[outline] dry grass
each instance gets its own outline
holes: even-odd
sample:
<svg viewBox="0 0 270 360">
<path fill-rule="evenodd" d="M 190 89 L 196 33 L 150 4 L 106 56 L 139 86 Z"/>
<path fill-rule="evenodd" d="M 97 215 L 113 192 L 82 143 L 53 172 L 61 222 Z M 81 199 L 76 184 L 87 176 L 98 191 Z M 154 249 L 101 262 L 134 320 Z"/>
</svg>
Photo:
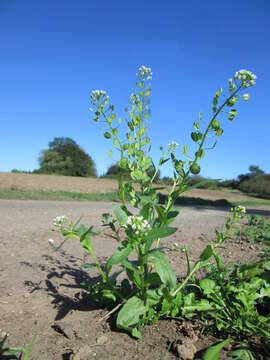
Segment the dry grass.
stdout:
<svg viewBox="0 0 270 360">
<path fill-rule="evenodd" d="M 112 192 L 117 190 L 117 182 L 114 180 L 105 179 L 87 178 L 78 177 L 62 176 L 48 175 L 34 174 L 12 173 L 0 173 L 0 188 L 15 188 L 27 190 L 61 191 L 73 192 L 90 193 L 101 193 Z"/>
<path fill-rule="evenodd" d="M 97 194 L 112 193 L 117 191 L 118 185 L 116 180 L 108 179 L 72 177 L 66 176 L 44 175 L 34 174 L 12 173 L 0 173 L 0 189 L 18 189 L 36 191 L 34 190 L 51 191 L 72 192 L 88 194 Z M 270 201 L 258 199 L 258 198 L 251 197 L 235 190 L 224 189 L 216 190 L 195 189 L 185 192 L 185 197 L 199 198 L 216 201 L 215 200 L 225 199 L 229 202 L 262 202 L 263 200 L 264 205 L 270 205 Z"/>
</svg>

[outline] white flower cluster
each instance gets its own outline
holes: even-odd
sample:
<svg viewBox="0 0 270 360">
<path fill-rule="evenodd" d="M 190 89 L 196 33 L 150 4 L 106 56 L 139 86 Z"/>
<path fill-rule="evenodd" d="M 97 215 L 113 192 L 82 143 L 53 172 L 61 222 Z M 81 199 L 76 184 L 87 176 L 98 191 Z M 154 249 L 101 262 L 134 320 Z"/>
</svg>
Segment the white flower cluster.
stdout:
<svg viewBox="0 0 270 360">
<path fill-rule="evenodd" d="M 152 78 L 152 72 L 150 67 L 145 67 L 143 64 L 139 69 L 140 74 L 142 78 L 145 78 L 146 76 L 146 80 L 151 80 Z"/>
<path fill-rule="evenodd" d="M 91 93 L 91 102 L 94 104 L 103 97 L 104 97 L 106 101 L 108 101 L 108 97 L 106 91 L 102 90 L 93 90 Z"/>
<path fill-rule="evenodd" d="M 238 205 L 240 206 L 237 206 L 233 208 L 231 208 L 231 212 L 236 213 L 234 214 L 244 215 L 246 212 L 246 208 L 244 206 Z"/>
<path fill-rule="evenodd" d="M 133 231 L 137 236 L 139 235 L 146 234 L 151 228 L 151 227 L 147 220 L 146 220 L 141 216 L 129 216 L 125 225 L 123 225 L 124 228 L 133 230 Z"/>
<path fill-rule="evenodd" d="M 139 102 L 139 96 L 137 94 L 133 93 L 131 93 L 130 98 L 130 103 L 133 104 L 138 104 Z"/>
<path fill-rule="evenodd" d="M 176 141 L 172 141 L 172 142 L 168 144 L 168 146 L 171 151 L 175 151 L 178 147 L 179 145 Z"/>
<path fill-rule="evenodd" d="M 63 216 L 58 216 L 54 218 L 53 223 L 54 226 L 59 227 L 60 227 L 66 222 L 67 218 L 65 215 L 61 215 Z"/>
<path fill-rule="evenodd" d="M 236 80 L 240 80 L 243 84 L 244 87 L 254 86 L 255 85 L 256 75 L 249 71 L 244 69 L 241 70 L 236 72 L 234 78 Z"/>
</svg>

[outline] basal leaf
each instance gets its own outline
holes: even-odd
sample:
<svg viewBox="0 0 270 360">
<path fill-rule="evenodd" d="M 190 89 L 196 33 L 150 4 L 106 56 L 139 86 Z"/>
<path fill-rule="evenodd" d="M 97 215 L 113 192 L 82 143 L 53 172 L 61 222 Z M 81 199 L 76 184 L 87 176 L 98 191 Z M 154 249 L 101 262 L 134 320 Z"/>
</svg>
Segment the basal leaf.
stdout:
<svg viewBox="0 0 270 360">
<path fill-rule="evenodd" d="M 203 360 L 218 360 L 219 358 L 220 351 L 233 340 L 229 339 L 227 339 L 223 341 L 215 345 L 214 345 L 207 349 L 203 356 Z"/>
<path fill-rule="evenodd" d="M 139 297 L 133 296 L 126 302 L 118 314 L 116 325 L 117 325 L 117 328 L 125 330 L 131 333 L 135 336 L 134 330 L 132 329 L 138 328 L 140 317 L 145 313 L 146 309 L 143 302 Z"/>
<path fill-rule="evenodd" d="M 200 281 L 200 286 L 201 288 L 205 294 L 209 294 L 213 292 L 214 289 L 216 284 L 215 285 L 215 281 L 211 279 L 205 278 Z"/>
</svg>

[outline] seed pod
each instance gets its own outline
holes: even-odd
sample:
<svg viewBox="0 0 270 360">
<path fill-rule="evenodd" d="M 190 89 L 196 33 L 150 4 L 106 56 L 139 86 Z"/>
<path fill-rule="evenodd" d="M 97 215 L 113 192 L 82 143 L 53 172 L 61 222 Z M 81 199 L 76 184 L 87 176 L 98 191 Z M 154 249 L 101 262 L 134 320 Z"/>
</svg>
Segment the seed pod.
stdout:
<svg viewBox="0 0 270 360">
<path fill-rule="evenodd" d="M 212 129 L 216 131 L 220 128 L 220 121 L 215 119 L 215 120 L 212 121 Z"/>
<path fill-rule="evenodd" d="M 190 172 L 194 175 L 196 175 L 200 173 L 200 169 L 201 170 L 199 165 L 195 163 L 190 167 Z"/>
<path fill-rule="evenodd" d="M 105 132 L 104 135 L 104 136 L 106 139 L 110 139 L 111 138 L 111 134 L 109 132 Z"/>
<path fill-rule="evenodd" d="M 192 132 L 191 135 L 192 140 L 195 142 L 197 142 L 201 140 L 202 136 L 203 135 L 199 132 Z"/>
</svg>

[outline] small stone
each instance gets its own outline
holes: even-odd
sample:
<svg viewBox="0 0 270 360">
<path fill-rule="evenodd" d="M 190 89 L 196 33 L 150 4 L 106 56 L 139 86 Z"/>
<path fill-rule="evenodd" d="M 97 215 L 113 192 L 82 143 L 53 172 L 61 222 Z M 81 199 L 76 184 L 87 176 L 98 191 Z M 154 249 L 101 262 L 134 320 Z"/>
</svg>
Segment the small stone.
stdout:
<svg viewBox="0 0 270 360">
<path fill-rule="evenodd" d="M 91 359 L 93 354 L 90 346 L 84 346 L 78 350 L 74 355 L 73 360 L 89 360 Z"/>
<path fill-rule="evenodd" d="M 176 349 L 177 352 L 180 359 L 185 360 L 193 360 L 194 358 L 194 356 L 197 350 L 195 346 L 191 340 L 187 338 L 188 339 L 184 339 L 181 344 L 177 344 Z"/>
<path fill-rule="evenodd" d="M 108 341 L 108 337 L 104 335 L 100 336 L 100 337 L 96 339 L 97 344 L 100 345 L 105 345 Z"/>
</svg>

